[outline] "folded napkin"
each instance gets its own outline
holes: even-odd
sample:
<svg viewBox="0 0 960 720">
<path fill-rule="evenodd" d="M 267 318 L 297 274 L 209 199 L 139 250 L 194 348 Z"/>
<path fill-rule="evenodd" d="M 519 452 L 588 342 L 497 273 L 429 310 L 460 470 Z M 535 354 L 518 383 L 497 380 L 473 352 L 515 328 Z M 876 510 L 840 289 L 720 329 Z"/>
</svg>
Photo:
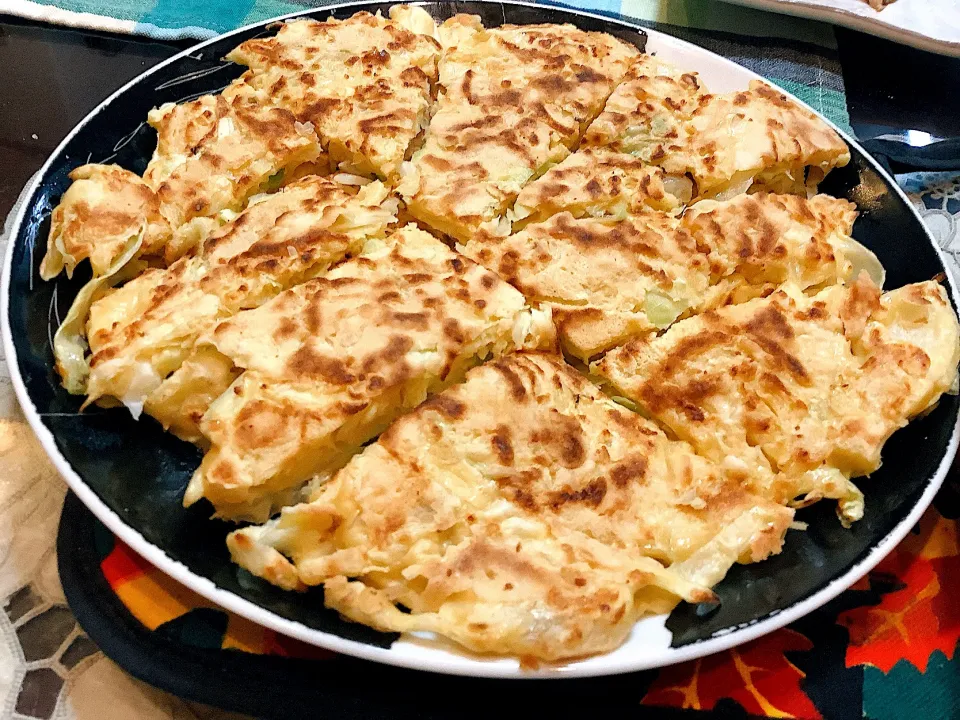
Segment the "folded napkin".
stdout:
<svg viewBox="0 0 960 720">
<path fill-rule="evenodd" d="M 843 128 L 850 129 L 844 87 L 832 25 L 763 12 L 710 0 L 575 0 L 567 3 L 545 2 L 631 20 L 703 46 L 753 70 L 802 99 Z M 0 0 L 0 12 L 50 23 L 170 40 L 191 38 L 201 40 L 252 23 L 293 12 L 334 4 L 324 0 L 208 0 L 202 3 L 177 0 Z"/>
</svg>

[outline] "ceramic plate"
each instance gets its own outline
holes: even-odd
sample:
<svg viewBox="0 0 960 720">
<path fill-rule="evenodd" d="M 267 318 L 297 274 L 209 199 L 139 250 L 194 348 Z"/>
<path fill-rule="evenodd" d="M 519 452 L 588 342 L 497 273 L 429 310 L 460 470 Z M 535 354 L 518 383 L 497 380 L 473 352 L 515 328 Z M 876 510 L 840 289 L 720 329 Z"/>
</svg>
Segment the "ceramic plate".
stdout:
<svg viewBox="0 0 960 720">
<path fill-rule="evenodd" d="M 879 12 L 875 10 L 864 0 L 724 0 L 732 3 L 826 22 L 847 27 L 923 50 L 954 57 L 960 57 L 960 4 L 955 0 L 897 0 Z"/>
<path fill-rule="evenodd" d="M 867 496 L 866 516 L 850 530 L 842 529 L 829 502 L 797 513 L 810 526 L 807 532 L 790 531 L 782 554 L 760 564 L 735 567 L 716 589 L 722 603 L 715 609 L 682 604 L 672 614 L 644 619 L 622 647 L 609 654 L 557 667 L 522 672 L 515 660 L 472 657 L 424 639 L 385 634 L 343 620 L 323 607 L 322 588 L 303 593 L 284 593 L 231 564 L 223 540 L 231 526 L 211 519 L 203 503 L 185 510 L 180 503 L 186 483 L 201 457 L 197 449 L 166 433 L 149 417 L 137 422 L 121 409 L 78 411 L 80 399 L 63 391 L 53 370 L 52 336 L 85 277 L 44 282 L 38 276 L 52 209 L 68 185 L 68 171 L 86 162 L 113 162 L 142 173 L 155 145 L 155 132 L 142 122 L 152 107 L 217 91 L 242 72 L 241 67 L 219 59 L 245 39 L 276 32 L 264 22 L 201 44 L 158 65 L 108 98 L 71 132 L 39 173 L 15 222 L 1 280 L 3 339 L 16 393 L 43 446 L 76 494 L 112 531 L 160 569 L 217 604 L 280 632 L 331 650 L 394 665 L 455 674 L 496 677 L 566 677 L 602 675 L 656 667 L 712 653 L 770 632 L 824 604 L 866 573 L 910 530 L 939 487 L 957 447 L 958 398 L 946 396 L 936 410 L 896 434 L 885 448 L 883 469 L 861 484 Z M 943 273 L 943 260 L 916 213 L 897 187 L 849 137 L 852 163 L 831 173 L 821 190 L 856 202 L 861 211 L 853 236 L 875 251 L 888 270 L 888 289 Z M 672 37 L 591 15 L 518 3 L 467 2 L 427 3 L 422 4 L 439 21 L 459 11 L 479 14 L 487 27 L 505 23 L 570 22 L 587 29 L 608 31 L 683 67 L 699 71 L 710 89 L 721 92 L 743 89 L 757 76 L 729 61 Z M 387 11 L 389 3 L 354 3 L 301 14 L 321 19 L 332 15 L 344 19 L 360 9 Z"/>
</svg>

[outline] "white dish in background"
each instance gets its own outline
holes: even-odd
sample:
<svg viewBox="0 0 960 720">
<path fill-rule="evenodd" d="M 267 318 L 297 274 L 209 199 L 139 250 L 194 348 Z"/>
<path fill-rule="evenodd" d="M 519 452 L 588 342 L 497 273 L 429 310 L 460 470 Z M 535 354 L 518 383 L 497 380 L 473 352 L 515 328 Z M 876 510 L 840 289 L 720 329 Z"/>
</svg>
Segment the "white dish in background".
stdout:
<svg viewBox="0 0 960 720">
<path fill-rule="evenodd" d="M 843 26 L 930 52 L 960 58 L 960 0 L 897 0 L 880 11 L 876 11 L 864 0 L 722 0 L 731 3 L 773 12 L 797 16 Z"/>
</svg>

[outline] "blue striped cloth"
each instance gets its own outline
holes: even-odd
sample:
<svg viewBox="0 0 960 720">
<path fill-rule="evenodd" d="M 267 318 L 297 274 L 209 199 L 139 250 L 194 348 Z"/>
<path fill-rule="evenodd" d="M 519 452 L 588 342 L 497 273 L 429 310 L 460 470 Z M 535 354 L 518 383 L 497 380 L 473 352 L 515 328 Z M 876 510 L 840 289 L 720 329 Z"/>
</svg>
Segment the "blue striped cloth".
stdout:
<svg viewBox="0 0 960 720">
<path fill-rule="evenodd" d="M 549 4 L 572 7 L 631 20 L 696 43 L 752 69 L 807 102 L 842 127 L 849 129 L 843 81 L 831 25 L 768 13 L 711 0 L 573 0 L 567 3 L 553 2 Z M 205 39 L 238 27 L 296 11 L 332 4 L 323 0 L 205 0 L 201 2 L 174 0 L 5 0 L 0 10 L 40 21 L 146 36 L 158 39 Z"/>
</svg>

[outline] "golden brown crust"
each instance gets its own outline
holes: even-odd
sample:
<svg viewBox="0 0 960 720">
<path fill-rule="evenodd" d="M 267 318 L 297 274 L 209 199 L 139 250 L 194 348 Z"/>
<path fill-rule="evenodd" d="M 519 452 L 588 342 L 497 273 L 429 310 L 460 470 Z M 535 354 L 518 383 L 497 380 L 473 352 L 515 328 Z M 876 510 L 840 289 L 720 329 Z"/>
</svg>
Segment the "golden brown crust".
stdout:
<svg viewBox="0 0 960 720">
<path fill-rule="evenodd" d="M 488 271 L 453 252 L 431 236 L 409 225 L 394 233 L 382 247 L 375 247 L 335 268 L 329 274 L 286 291 L 257 310 L 241 313 L 221 324 L 205 340 L 246 372 L 211 407 L 200 426 L 212 445 L 192 483 L 196 498 L 202 491 L 225 517 L 265 519 L 272 507 L 316 473 L 336 468 L 394 417 L 423 400 L 427 393 L 458 380 L 466 369 L 489 355 L 498 356 L 515 348 L 552 342 L 553 329 L 548 315 L 526 309 L 522 295 Z"/>
<path fill-rule="evenodd" d="M 616 405 L 559 359 L 519 353 L 472 370 L 463 384 L 450 388 L 398 422 L 312 495 L 311 502 L 285 509 L 278 521 L 236 532 L 228 539 L 234 558 L 256 573 L 291 585 L 294 577 L 306 585 L 324 584 L 326 603 L 348 617 L 385 630 L 430 630 L 449 637 L 474 651 L 506 653 L 552 662 L 615 649 L 643 613 L 664 609 L 680 595 L 692 601 L 711 600 L 712 594 L 683 575 L 700 573 L 709 584 L 717 582 L 739 553 L 756 551 L 753 561 L 777 552 L 793 513 L 743 492 L 738 478 L 695 456 L 686 444 L 669 440 L 650 423 Z M 727 525 L 739 522 L 743 532 L 733 556 L 709 549 Z M 715 560 L 709 578 L 695 553 L 704 549 Z M 682 565 L 683 573 L 666 570 L 661 563 Z M 408 616 L 397 611 L 396 602 L 412 610 Z"/>
<path fill-rule="evenodd" d="M 415 155 L 398 189 L 407 201 L 411 214 L 444 233 L 463 240 L 482 227 L 494 227 L 525 184 L 567 155 L 637 53 L 634 49 L 607 35 L 583 32 L 571 26 L 533 25 L 488 29 L 467 28 L 444 55 L 440 64 L 440 95 L 423 147 Z"/>
<path fill-rule="evenodd" d="M 218 95 L 208 95 L 180 105 L 167 104 L 150 112 L 149 123 L 158 130 L 158 146 L 144 174 L 144 181 L 156 191 L 161 204 L 161 213 L 175 230 L 175 234 L 164 250 L 165 260 L 170 262 L 192 250 L 219 226 L 218 218 L 223 212 L 234 213 L 241 210 L 250 196 L 278 184 L 286 172 L 293 174 L 299 165 L 320 161 L 321 151 L 313 129 L 298 122 L 289 111 L 272 105 L 268 98 L 252 90 L 241 78 Z"/>
<path fill-rule="evenodd" d="M 647 55 L 638 59 L 584 136 L 584 147 L 601 147 L 630 155 L 662 168 L 668 175 L 693 179 L 695 197 L 712 197 L 726 193 L 744 192 L 749 188 L 804 194 L 834 167 L 846 165 L 850 155 L 841 137 L 814 113 L 793 103 L 786 95 L 761 81 L 752 81 L 748 90 L 721 95 L 708 94 L 696 73 L 684 72 Z"/>
<path fill-rule="evenodd" d="M 151 255 L 161 251 L 171 235 L 170 226 L 160 213 L 160 202 L 151 188 L 136 175 L 115 165 L 88 164 L 74 169 L 68 177 L 73 181 L 52 214 L 46 254 L 41 265 L 40 276 L 48 281 L 65 269 L 70 278 L 77 264 L 89 258 L 95 277 L 105 275 L 125 251 L 132 237 L 141 236 L 140 254 Z"/>
<path fill-rule="evenodd" d="M 361 12 L 343 21 L 331 18 L 326 21 L 300 20 L 284 23 L 275 37 L 251 39 L 232 51 L 227 58 L 251 67 L 246 82 L 270 95 L 272 100 L 292 112 L 302 122 L 310 122 L 331 154 L 334 166 L 342 162 L 351 172 L 374 173 L 384 179 L 394 178 L 410 144 L 427 124 L 431 85 L 437 78 L 438 43 L 431 36 L 412 31 L 401 22 Z M 408 15 L 416 15 L 417 8 L 408 9 Z"/>
<path fill-rule="evenodd" d="M 202 257 L 184 257 L 166 269 L 152 269 L 105 296 L 92 305 L 87 336 L 91 351 L 88 391 L 90 401 L 108 395 L 133 404 L 142 403 L 191 354 L 196 339 L 216 322 L 246 308 L 258 306 L 282 290 L 321 273 L 349 252 L 358 252 L 369 238 L 383 237 L 394 217 L 384 188 L 378 184 L 368 185 L 359 192 L 325 178 L 307 177 L 252 205 L 204 243 Z"/>
<path fill-rule="evenodd" d="M 689 208 L 682 219 L 649 210 L 623 220 L 578 218 L 565 211 L 506 238 L 479 234 L 463 251 L 520 289 L 532 301 L 552 306 L 565 350 L 584 361 L 639 334 L 665 328 L 676 320 L 732 301 L 741 301 L 767 293 L 787 281 L 803 288 L 839 282 L 848 276 L 852 265 L 846 258 L 855 244 L 849 237 L 855 215 L 851 203 L 820 195 L 809 199 L 760 193 L 722 202 L 704 201 Z"/>
<path fill-rule="evenodd" d="M 638 158 L 604 148 L 587 148 L 570 155 L 521 191 L 513 208 L 513 218 L 526 223 L 542 221 L 559 212 L 568 212 L 577 217 L 611 217 L 621 219 L 628 214 L 636 214 L 651 209 L 666 212 L 677 212 L 691 199 L 689 188 L 682 183 L 671 183 L 662 170 Z M 514 225 L 514 231 L 522 226 Z"/>
<path fill-rule="evenodd" d="M 855 494 L 845 479 L 871 473 L 879 466 L 881 449 L 890 434 L 927 408 L 955 382 L 960 349 L 957 321 L 942 287 L 930 281 L 881 294 L 864 273 L 854 284 L 830 287 L 813 296 L 782 292 L 680 321 L 661 336 L 635 340 L 608 354 L 594 369 L 625 395 L 705 456 L 722 463 L 729 455 L 745 466 L 757 491 L 784 503 L 806 492 L 815 497 L 838 490 Z M 782 481 L 772 479 L 776 472 L 784 473 Z"/>
</svg>

